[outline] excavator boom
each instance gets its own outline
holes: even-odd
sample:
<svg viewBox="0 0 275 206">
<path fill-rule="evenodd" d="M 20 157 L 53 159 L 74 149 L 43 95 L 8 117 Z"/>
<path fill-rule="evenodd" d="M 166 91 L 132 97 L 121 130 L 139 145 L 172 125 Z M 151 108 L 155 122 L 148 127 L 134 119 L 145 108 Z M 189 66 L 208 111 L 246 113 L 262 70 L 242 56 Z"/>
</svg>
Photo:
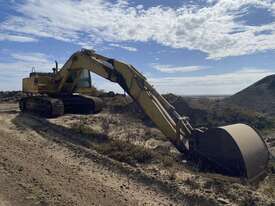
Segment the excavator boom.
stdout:
<svg viewBox="0 0 275 206">
<path fill-rule="evenodd" d="M 156 125 L 169 139 L 176 147 L 180 151 L 185 153 L 188 149 L 188 139 L 193 129 L 189 122 L 187 121 L 187 117 L 181 117 L 176 111 L 174 107 L 149 84 L 144 76 L 131 65 L 124 63 L 120 61 L 101 56 L 90 50 L 83 50 L 74 54 L 63 67 L 60 72 L 60 76 L 63 77 L 61 81 L 66 83 L 66 77 L 68 77 L 70 72 L 74 70 L 81 70 L 86 69 L 104 78 L 117 83 L 135 100 Z M 62 86 L 59 87 L 62 91 Z"/>
</svg>

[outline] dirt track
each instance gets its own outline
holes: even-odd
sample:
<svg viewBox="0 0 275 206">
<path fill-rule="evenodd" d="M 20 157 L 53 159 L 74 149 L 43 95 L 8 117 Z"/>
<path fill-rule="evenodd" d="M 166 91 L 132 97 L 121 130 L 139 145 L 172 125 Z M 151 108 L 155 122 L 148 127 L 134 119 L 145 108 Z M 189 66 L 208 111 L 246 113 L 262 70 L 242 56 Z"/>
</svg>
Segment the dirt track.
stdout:
<svg viewBox="0 0 275 206">
<path fill-rule="evenodd" d="M 142 184 L 138 184 L 132 181 L 124 174 L 109 170 L 106 166 L 102 165 L 99 159 L 86 157 L 74 147 L 69 148 L 65 146 L 61 142 L 55 141 L 59 138 L 60 134 L 50 131 L 39 122 L 26 116 L 22 116 L 18 115 L 16 106 L 6 105 L 2 104 L 0 108 L 0 183 L 1 186 L 0 197 L 1 206 L 16 205 L 120 205 L 171 205 L 178 204 L 166 195 Z M 33 128 L 45 129 L 43 133 L 36 132 Z M 50 134 L 52 139 L 46 134 Z"/>
</svg>

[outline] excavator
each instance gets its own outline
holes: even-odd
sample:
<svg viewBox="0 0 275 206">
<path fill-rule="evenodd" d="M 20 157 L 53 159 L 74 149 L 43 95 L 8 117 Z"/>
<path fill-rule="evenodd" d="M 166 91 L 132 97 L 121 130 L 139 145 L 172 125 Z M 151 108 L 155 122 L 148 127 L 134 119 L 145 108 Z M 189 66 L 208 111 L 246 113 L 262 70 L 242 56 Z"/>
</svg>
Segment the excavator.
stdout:
<svg viewBox="0 0 275 206">
<path fill-rule="evenodd" d="M 91 86 L 90 72 L 94 73 L 112 82 L 119 84 L 124 91 L 139 105 L 148 116 L 180 153 L 182 153 L 191 160 L 210 165 L 216 168 L 220 173 L 231 176 L 239 177 L 251 182 L 260 178 L 266 175 L 269 158 L 269 151 L 267 145 L 264 140 L 256 130 L 245 124 L 236 124 L 212 128 L 194 128 L 190 123 L 188 117 L 181 116 L 169 102 L 160 94 L 156 90 L 138 70 L 131 65 L 115 59 L 109 58 L 99 54 L 92 50 L 83 49 L 73 54 L 67 61 L 59 71 L 57 62 L 51 73 L 41 73 L 33 71 L 28 78 L 23 78 L 23 92 L 28 94 L 20 100 L 19 105 L 22 112 L 33 113 L 41 115 L 49 118 L 61 116 L 65 113 L 96 113 L 101 111 L 103 103 L 101 99 L 97 97 L 86 96 L 76 93 L 79 88 Z"/>
</svg>

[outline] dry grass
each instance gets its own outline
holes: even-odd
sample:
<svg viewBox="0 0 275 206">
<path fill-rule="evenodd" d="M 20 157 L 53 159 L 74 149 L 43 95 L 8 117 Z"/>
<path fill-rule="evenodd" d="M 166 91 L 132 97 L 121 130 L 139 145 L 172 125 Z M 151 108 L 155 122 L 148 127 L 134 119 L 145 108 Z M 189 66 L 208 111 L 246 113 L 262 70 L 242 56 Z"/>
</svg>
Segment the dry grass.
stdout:
<svg viewBox="0 0 275 206">
<path fill-rule="evenodd" d="M 107 134 L 99 133 L 97 129 L 87 126 L 80 121 L 80 123 L 74 124 L 72 126 L 73 130 L 78 133 L 82 135 L 85 140 L 90 143 L 88 145 L 92 147 L 100 153 L 118 161 L 127 163 L 131 165 L 146 163 L 150 162 L 153 158 L 154 155 L 152 151 L 141 146 L 131 144 L 130 141 L 113 140 L 108 138 Z M 108 126 L 105 124 L 104 130 L 108 130 Z"/>
<path fill-rule="evenodd" d="M 110 141 L 103 144 L 98 145 L 97 144 L 96 149 L 99 153 L 109 156 L 109 157 L 119 161 L 127 163 L 131 165 L 142 164 L 150 162 L 153 158 L 154 155 L 151 151 L 140 146 L 130 144 L 126 142 L 122 141 Z"/>
</svg>

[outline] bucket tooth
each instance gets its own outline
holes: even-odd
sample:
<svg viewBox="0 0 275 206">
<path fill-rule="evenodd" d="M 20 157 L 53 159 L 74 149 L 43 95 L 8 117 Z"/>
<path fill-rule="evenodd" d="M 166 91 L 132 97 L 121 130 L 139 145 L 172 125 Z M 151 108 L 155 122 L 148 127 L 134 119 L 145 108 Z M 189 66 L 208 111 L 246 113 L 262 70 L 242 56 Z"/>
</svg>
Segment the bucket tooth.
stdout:
<svg viewBox="0 0 275 206">
<path fill-rule="evenodd" d="M 205 132 L 200 134 L 194 135 L 191 146 L 191 151 L 195 156 L 199 157 L 209 164 L 212 164 L 220 172 L 226 175 L 242 177 L 250 181 L 257 179 L 266 173 L 269 156 L 268 148 L 263 139 L 254 129 L 247 125 L 243 124 L 235 124 L 222 127 L 209 129 Z"/>
</svg>

